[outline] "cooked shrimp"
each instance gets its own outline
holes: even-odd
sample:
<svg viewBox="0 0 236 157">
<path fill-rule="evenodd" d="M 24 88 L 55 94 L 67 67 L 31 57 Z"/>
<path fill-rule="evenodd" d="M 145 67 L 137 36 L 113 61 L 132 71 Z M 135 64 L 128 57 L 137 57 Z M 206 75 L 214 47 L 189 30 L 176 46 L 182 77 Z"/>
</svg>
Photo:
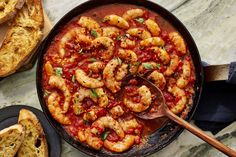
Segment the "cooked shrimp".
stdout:
<svg viewBox="0 0 236 157">
<path fill-rule="evenodd" d="M 59 45 L 59 54 L 61 58 L 63 58 L 66 52 L 64 48 L 65 48 L 66 42 L 67 44 L 69 40 L 70 42 L 70 40 L 78 35 L 84 35 L 85 33 L 85 29 L 80 27 L 75 27 L 77 28 L 74 28 L 68 31 L 61 39 Z"/>
<path fill-rule="evenodd" d="M 120 58 L 125 60 L 129 62 L 130 64 L 130 70 L 129 68 L 130 73 L 134 74 L 137 70 L 138 68 L 137 63 L 136 65 L 138 58 L 135 52 L 131 50 L 119 49 L 118 51 L 118 55 Z"/>
<path fill-rule="evenodd" d="M 155 70 L 157 67 L 157 63 L 156 63 L 152 61 L 150 62 L 144 62 L 140 65 L 138 67 L 137 73 L 142 74 L 147 70 Z"/>
<path fill-rule="evenodd" d="M 115 58 L 111 60 L 110 60 L 106 66 L 103 71 L 103 74 L 104 82 L 107 88 L 111 90 L 112 93 L 115 93 L 120 90 L 120 88 L 121 82 L 118 82 L 115 78 L 115 73 L 114 73 L 116 68 L 121 64 L 122 64 L 120 60 L 121 59 Z"/>
<path fill-rule="evenodd" d="M 131 9 L 129 10 L 128 10 L 124 13 L 122 17 L 126 20 L 129 21 L 127 20 L 135 19 L 135 18 L 143 16 L 143 15 L 145 12 L 141 9 Z"/>
<path fill-rule="evenodd" d="M 185 60 L 184 60 L 182 68 L 183 71 L 180 77 L 177 81 L 177 85 L 179 88 L 183 88 L 187 86 L 190 78 L 191 72 L 191 67 L 189 61 Z"/>
<path fill-rule="evenodd" d="M 78 82 L 83 86 L 89 88 L 98 88 L 103 86 L 104 84 L 103 82 L 98 80 L 94 78 L 88 77 L 86 73 L 82 70 L 81 69 L 77 69 L 75 72 L 75 77 Z"/>
<path fill-rule="evenodd" d="M 171 32 L 169 35 L 170 40 L 173 42 L 179 52 L 183 54 L 186 54 L 187 50 L 186 52 L 186 46 L 184 40 L 179 34 L 180 33 L 175 32 Z"/>
<path fill-rule="evenodd" d="M 63 106 L 63 112 L 66 113 L 68 111 L 69 105 L 71 98 L 71 94 L 63 78 L 60 77 L 55 75 L 51 75 L 53 76 L 50 76 L 49 81 L 50 82 L 48 82 L 50 86 L 57 88 L 62 91 L 65 98 Z"/>
<path fill-rule="evenodd" d="M 58 94 L 54 92 L 50 94 L 48 98 L 48 107 L 49 111 L 55 120 L 56 120 L 61 124 L 67 125 L 72 123 L 71 122 L 69 118 L 70 117 L 68 117 L 64 114 L 62 109 L 61 108 L 59 104 L 60 100 L 60 98 L 59 94 Z"/>
<path fill-rule="evenodd" d="M 135 140 L 135 136 L 133 135 L 126 135 L 122 141 L 114 142 L 113 142 L 106 140 L 104 142 L 104 147 L 114 152 L 123 152 L 127 150 L 134 144 Z"/>
<path fill-rule="evenodd" d="M 125 32 L 131 35 L 132 36 L 138 37 L 142 39 L 144 39 L 151 38 L 151 34 L 149 32 L 142 28 L 133 28 L 129 29 Z"/>
<path fill-rule="evenodd" d="M 108 15 L 104 17 L 103 21 L 106 22 L 111 25 L 116 26 L 120 28 L 126 29 L 129 28 L 129 23 L 123 18 L 119 16 L 115 15 Z"/>
<path fill-rule="evenodd" d="M 45 71 L 48 76 L 50 76 L 54 74 L 54 70 L 50 62 L 48 61 L 47 61 L 44 66 Z"/>
<path fill-rule="evenodd" d="M 178 101 L 175 106 L 176 107 L 171 108 L 171 111 L 176 114 L 178 114 L 183 111 L 186 105 L 187 99 L 186 95 L 183 89 L 178 88 L 180 87 L 174 86 L 172 87 L 168 87 L 168 91 L 174 95 L 178 100 Z"/>
<path fill-rule="evenodd" d="M 103 60 L 104 59 L 108 59 L 113 55 L 114 47 L 114 42 L 111 38 L 107 37 L 99 37 L 95 39 L 94 39 L 92 43 L 94 47 L 98 47 L 102 45 L 103 46 L 107 49 L 102 55 Z"/>
<path fill-rule="evenodd" d="M 115 79 L 118 81 L 120 81 L 127 75 L 128 71 L 128 64 L 126 64 L 122 63 L 120 67 L 119 67 L 115 76 Z"/>
<path fill-rule="evenodd" d="M 139 103 L 136 103 L 126 98 L 124 98 L 124 103 L 126 106 L 127 107 L 132 111 L 137 112 L 141 112 L 147 109 L 150 105 L 152 100 L 151 93 L 149 89 L 149 88 L 144 85 L 142 85 L 142 86 L 138 88 L 138 92 L 141 97 L 141 99 Z"/>
<path fill-rule="evenodd" d="M 91 93 L 93 92 L 89 89 L 83 88 L 83 87 L 79 89 L 78 92 L 74 93 L 74 95 L 72 97 L 73 106 L 73 110 L 76 115 L 79 115 L 83 113 L 84 111 L 84 109 L 82 105 L 82 101 L 86 98 L 90 98 L 93 102 L 97 103 L 98 99 L 97 101 L 98 98 Z"/>
<path fill-rule="evenodd" d="M 154 71 L 146 78 L 153 80 L 156 86 L 162 90 L 164 89 L 166 84 L 166 80 L 163 74 L 155 70 L 156 71 Z"/>
<path fill-rule="evenodd" d="M 90 17 L 81 16 L 81 17 L 78 22 L 79 25 L 86 28 L 90 31 L 96 31 L 96 34 L 99 38 L 101 35 L 102 31 L 99 24 L 93 19 Z"/>
<path fill-rule="evenodd" d="M 115 38 L 115 37 L 119 36 L 120 32 L 120 30 L 118 28 L 114 27 L 110 27 L 112 26 L 108 27 L 103 27 L 102 29 L 103 35 L 102 36 L 111 38 Z"/>
<path fill-rule="evenodd" d="M 169 66 L 164 73 L 166 76 L 169 76 L 173 74 L 177 68 L 179 63 L 179 57 L 176 55 L 172 55 L 171 58 L 170 65 Z"/>
<path fill-rule="evenodd" d="M 161 60 L 163 64 L 168 64 L 170 61 L 170 56 L 167 52 L 167 51 L 161 48 L 157 47 L 151 47 L 150 50 L 158 55 L 159 59 Z"/>
<path fill-rule="evenodd" d="M 158 24 L 153 20 L 151 19 L 149 19 L 145 21 L 145 24 L 147 28 L 151 33 L 153 36 L 158 36 L 160 32 L 160 28 Z"/>
<path fill-rule="evenodd" d="M 106 129 L 104 128 L 108 128 L 113 129 L 120 138 L 123 139 L 125 135 L 124 132 L 119 124 L 116 120 L 109 116 L 103 116 L 105 117 L 101 117 L 92 124 L 92 127 L 91 132 L 95 134 L 100 134 L 101 132 L 100 130 L 102 130 L 102 132 Z M 99 131 L 98 129 L 96 128 L 99 128 Z"/>
<path fill-rule="evenodd" d="M 103 140 L 102 142 L 101 138 L 97 137 L 91 133 L 91 129 L 90 128 L 86 128 L 88 129 L 80 130 L 78 132 L 78 136 L 77 136 L 81 142 L 87 141 L 86 142 L 87 144 L 93 148 L 97 150 L 100 150 L 101 149 L 103 145 Z"/>
<path fill-rule="evenodd" d="M 95 61 L 95 62 L 88 64 L 88 67 L 92 72 L 99 73 L 99 71 L 104 69 L 105 65 L 102 61 Z"/>
<path fill-rule="evenodd" d="M 164 46 L 165 43 L 161 38 L 157 37 L 150 37 L 152 38 L 148 38 L 140 41 L 140 45 L 145 47 L 156 46 Z"/>
<path fill-rule="evenodd" d="M 135 128 L 139 127 L 139 125 L 136 119 L 135 118 L 131 118 L 133 119 L 127 120 L 119 119 L 119 123 L 124 131 L 124 132 L 128 132 L 132 129 L 137 129 Z"/>
<path fill-rule="evenodd" d="M 109 102 L 107 94 L 104 92 L 103 88 L 98 88 L 96 89 L 95 90 L 96 94 L 97 92 L 98 99 L 98 103 L 100 107 L 105 108 L 108 104 Z"/>
<path fill-rule="evenodd" d="M 98 117 L 97 118 L 97 114 L 99 111 L 101 109 L 96 106 L 92 106 L 89 110 L 88 112 L 87 110 L 87 112 L 83 114 L 83 120 L 92 122 L 95 121 Z"/>
<path fill-rule="evenodd" d="M 134 48 L 135 46 L 135 41 L 133 41 L 127 38 L 122 38 L 121 40 L 120 47 L 125 48 Z"/>
<path fill-rule="evenodd" d="M 115 118 L 115 119 L 119 117 L 124 114 L 124 111 L 120 105 L 116 105 L 118 106 L 115 106 L 109 110 L 109 111 L 113 118 Z"/>
</svg>

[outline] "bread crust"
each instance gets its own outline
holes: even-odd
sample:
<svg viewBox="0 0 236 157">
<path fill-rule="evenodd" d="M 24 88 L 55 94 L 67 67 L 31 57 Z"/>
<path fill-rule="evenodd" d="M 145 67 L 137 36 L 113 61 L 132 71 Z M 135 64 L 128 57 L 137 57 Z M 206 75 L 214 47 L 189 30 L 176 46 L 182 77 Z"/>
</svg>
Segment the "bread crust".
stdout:
<svg viewBox="0 0 236 157">
<path fill-rule="evenodd" d="M 0 147 L 3 146 L 3 147 L 0 152 L 0 156 L 3 157 L 14 157 L 23 141 L 24 140 L 25 132 L 24 128 L 20 124 L 16 124 L 14 125 L 13 125 L 0 131 L 0 142 L 1 146 Z M 18 140 L 16 141 L 9 141 L 10 137 L 12 139 Z M 15 148 L 14 146 L 13 150 L 11 144 L 13 143 L 15 144 Z M 14 137 L 12 137 L 13 135 L 11 134 L 15 131 L 18 132 L 14 134 Z M 3 138 L 6 137 L 7 135 L 7 138 Z M 8 141 L 3 141 L 6 140 Z M 3 143 L 1 143 L 2 141 Z M 3 145 L 4 144 L 4 147 Z"/>
<path fill-rule="evenodd" d="M 11 0 L 6 4 L 4 1 L 4 0 L 1 2 L 0 3 L 0 24 L 1 24 L 9 20 L 15 16 L 18 10 L 22 8 L 25 0 Z"/>
<path fill-rule="evenodd" d="M 0 49 L 0 77 L 4 77 L 16 72 L 32 54 L 37 47 L 42 38 L 42 30 L 44 23 L 43 9 L 42 8 L 41 0 L 25 0 L 25 2 L 23 6 L 19 12 L 18 12 L 10 26 L 9 30 L 8 30 L 4 41 L 3 42 L 2 46 Z M 28 9 L 31 8 L 34 7 L 34 9 Z"/>
<path fill-rule="evenodd" d="M 29 125 L 36 128 L 38 132 L 38 138 L 40 138 L 41 142 L 41 153 L 39 157 L 48 157 L 48 150 L 46 138 L 44 134 L 43 129 L 39 121 L 36 116 L 35 116 L 33 112 L 30 111 L 25 109 L 21 109 L 19 114 L 18 123 L 25 127 L 26 132 L 25 139 L 27 140 L 28 133 L 27 130 L 27 126 L 24 125 L 27 123 L 31 124 Z M 27 147 L 27 145 L 24 145 L 24 141 L 18 152 L 17 156 L 19 157 L 23 157 L 24 155 L 24 147 Z M 34 146 L 34 143 L 33 144 Z M 36 147 L 35 148 L 36 150 Z"/>
</svg>

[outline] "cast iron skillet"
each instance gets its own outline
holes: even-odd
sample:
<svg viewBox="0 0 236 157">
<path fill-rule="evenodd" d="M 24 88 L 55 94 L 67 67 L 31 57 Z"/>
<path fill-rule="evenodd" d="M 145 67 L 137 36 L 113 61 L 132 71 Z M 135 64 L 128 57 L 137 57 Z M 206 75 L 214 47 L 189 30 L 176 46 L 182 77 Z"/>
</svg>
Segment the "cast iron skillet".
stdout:
<svg viewBox="0 0 236 157">
<path fill-rule="evenodd" d="M 144 7 L 157 13 L 162 16 L 165 20 L 169 21 L 181 34 L 184 38 L 187 44 L 192 57 L 194 62 L 196 78 L 196 82 L 194 87 L 195 91 L 195 95 L 193 99 L 193 105 L 190 111 L 187 116 L 187 120 L 190 120 L 194 113 L 199 101 L 202 89 L 204 76 L 199 53 L 195 43 L 193 39 L 188 31 L 182 23 L 172 14 L 168 11 L 162 7 L 156 4 L 149 1 L 139 0 L 90 0 L 78 6 L 65 15 L 54 27 L 49 34 L 43 43 L 41 44 L 39 60 L 38 60 L 36 81 L 37 87 L 38 96 L 43 110 L 48 120 L 62 138 L 63 138 L 70 144 L 79 150 L 89 155 L 94 156 L 117 156 L 115 157 L 124 156 L 128 157 L 141 156 L 146 156 L 154 153 L 158 151 L 166 146 L 176 139 L 183 130 L 184 129 L 180 127 L 173 122 L 169 122 L 165 124 L 162 128 L 158 130 L 150 136 L 147 142 L 148 144 L 140 148 L 135 147 L 126 152 L 120 153 L 111 153 L 103 150 L 101 151 L 97 151 L 90 148 L 73 139 L 63 128 L 57 121 L 53 119 L 46 105 L 46 103 L 43 97 L 42 78 L 42 73 L 43 57 L 54 38 L 60 31 L 60 29 L 65 25 L 73 18 L 79 15 L 87 10 L 100 6 L 110 4 L 120 3 L 125 4 L 131 4 Z"/>
</svg>

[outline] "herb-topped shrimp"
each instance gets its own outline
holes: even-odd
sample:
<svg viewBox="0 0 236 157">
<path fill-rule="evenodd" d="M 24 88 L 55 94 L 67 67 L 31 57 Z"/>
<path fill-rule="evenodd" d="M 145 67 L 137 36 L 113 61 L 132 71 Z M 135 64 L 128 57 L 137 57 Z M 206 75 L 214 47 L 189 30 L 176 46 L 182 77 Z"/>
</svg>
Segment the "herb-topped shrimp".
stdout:
<svg viewBox="0 0 236 157">
<path fill-rule="evenodd" d="M 63 78 L 59 77 L 61 76 L 51 75 L 53 76 L 50 76 L 48 83 L 51 86 L 57 88 L 62 91 L 65 98 L 63 106 L 63 112 L 65 113 L 67 112 L 69 108 L 69 104 L 71 99 L 71 94 Z"/>
<path fill-rule="evenodd" d="M 184 60 L 182 68 L 182 72 L 183 71 L 180 77 L 177 81 L 177 85 L 179 88 L 183 88 L 187 86 L 189 82 L 191 74 L 191 67 L 189 61 L 185 60 Z"/>
<path fill-rule="evenodd" d="M 122 17 L 126 20 L 128 21 L 132 19 L 134 19 L 138 17 L 140 17 L 144 15 L 145 11 L 141 9 L 131 9 L 129 10 L 128 10 L 124 13 Z"/>
<path fill-rule="evenodd" d="M 136 103 L 138 102 L 133 102 L 133 101 L 125 97 L 123 101 L 127 108 L 128 107 L 131 111 L 136 112 L 141 112 L 147 109 L 148 109 L 151 104 L 152 98 L 151 93 L 149 89 L 149 88 L 144 85 L 143 85 L 137 89 L 138 92 L 141 98 L 140 102 Z"/>
<path fill-rule="evenodd" d="M 108 15 L 104 17 L 103 22 L 105 22 L 113 26 L 117 26 L 117 27 L 125 29 L 129 28 L 129 23 L 123 18 L 119 16 L 112 14 L 114 15 Z"/>
<path fill-rule="evenodd" d="M 132 29 L 128 29 L 126 32 L 132 36 L 139 37 L 139 38 L 144 39 L 151 38 L 151 34 L 149 32 L 142 28 L 131 28 Z"/>
<path fill-rule="evenodd" d="M 90 32 L 90 34 L 94 37 L 100 37 L 102 33 L 102 31 L 99 24 L 93 19 L 90 17 L 83 16 L 79 19 L 78 24 L 81 25 L 83 27 L 87 28 Z"/>
<path fill-rule="evenodd" d="M 158 24 L 153 20 L 151 19 L 149 19 L 145 21 L 145 24 L 147 28 L 151 33 L 153 36 L 158 36 L 160 32 L 160 28 Z"/>
<path fill-rule="evenodd" d="M 186 48 L 186 47 L 185 43 L 183 39 L 179 34 L 180 33 L 175 32 L 171 32 L 169 35 L 170 40 L 173 42 L 177 49 L 180 53 L 185 54 L 187 53 Z"/>
</svg>

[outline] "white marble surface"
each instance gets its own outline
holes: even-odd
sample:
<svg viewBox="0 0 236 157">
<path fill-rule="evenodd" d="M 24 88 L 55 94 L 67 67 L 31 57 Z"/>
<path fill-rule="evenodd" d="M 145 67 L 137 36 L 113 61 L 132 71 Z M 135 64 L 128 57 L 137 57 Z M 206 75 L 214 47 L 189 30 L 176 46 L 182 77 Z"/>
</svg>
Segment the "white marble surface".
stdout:
<svg viewBox="0 0 236 157">
<path fill-rule="evenodd" d="M 211 64 L 219 64 L 228 63 L 232 61 L 236 61 L 236 0 L 161 0 L 151 0 L 163 6 L 172 12 L 184 23 L 192 35 L 199 49 L 202 59 Z M 31 70 L 20 73 L 9 77 L 0 82 L 0 107 L 9 106 L 13 104 L 26 104 L 40 109 L 40 105 L 37 96 L 35 84 L 35 67 Z M 156 156 L 163 157 L 196 157 L 200 156 L 219 157 L 223 157 L 223 154 L 213 149 L 206 147 L 201 140 L 186 131 L 184 131 L 177 140 L 156 154 L 151 155 L 152 157 Z M 52 22 L 54 24 L 68 11 L 79 4 L 84 2 L 86 0 L 43 0 L 44 7 Z M 226 128 L 216 136 L 223 136 L 223 142 L 236 150 L 236 123 L 233 123 L 232 125 Z M 63 142 L 63 148 L 62 157 L 80 157 L 87 156 L 73 148 L 65 142 Z"/>
</svg>

